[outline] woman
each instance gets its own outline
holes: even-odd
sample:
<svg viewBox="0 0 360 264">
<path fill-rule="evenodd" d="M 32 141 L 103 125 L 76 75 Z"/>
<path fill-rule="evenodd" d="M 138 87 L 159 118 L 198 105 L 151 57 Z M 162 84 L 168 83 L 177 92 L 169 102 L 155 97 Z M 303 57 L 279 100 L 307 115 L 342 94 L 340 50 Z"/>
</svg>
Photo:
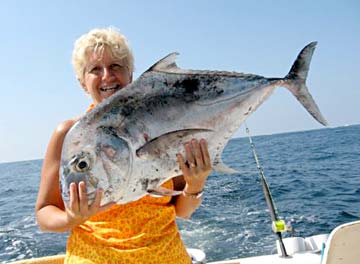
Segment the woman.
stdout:
<svg viewBox="0 0 360 264">
<path fill-rule="evenodd" d="M 41 229 L 46 231 L 59 232 L 71 231 L 68 241 L 65 263 L 192 263 L 182 242 L 175 221 L 175 217 L 189 218 L 201 203 L 201 195 L 207 178 L 211 171 L 210 159 L 205 139 L 198 141 L 194 139 L 184 145 L 186 156 L 186 163 L 181 154 L 176 155 L 183 175 L 163 183 L 163 187 L 184 190 L 182 194 L 172 199 L 168 197 L 156 198 L 147 196 L 139 200 L 124 205 L 110 204 L 100 207 L 102 190 L 98 189 L 95 201 L 89 206 L 87 200 L 85 182 L 71 183 L 70 188 L 70 200 L 69 207 L 65 207 L 59 188 L 59 168 L 62 145 L 66 134 L 79 117 L 62 122 L 55 130 L 50 140 L 43 164 L 42 175 L 36 206 L 36 214 L 38 223 Z M 75 43 L 73 54 L 73 63 L 77 77 L 83 89 L 91 96 L 93 103 L 88 111 L 105 99 L 124 87 L 132 81 L 133 65 L 133 57 L 124 36 L 114 29 L 95 29 L 80 37 Z"/>
</svg>

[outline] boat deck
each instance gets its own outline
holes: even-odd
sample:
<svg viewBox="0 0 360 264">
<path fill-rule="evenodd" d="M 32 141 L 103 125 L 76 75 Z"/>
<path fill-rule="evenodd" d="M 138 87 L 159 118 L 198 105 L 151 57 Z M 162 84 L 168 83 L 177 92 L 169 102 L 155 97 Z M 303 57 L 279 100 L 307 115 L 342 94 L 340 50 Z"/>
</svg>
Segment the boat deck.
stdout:
<svg viewBox="0 0 360 264">
<path fill-rule="evenodd" d="M 207 263 L 209 264 L 270 264 L 268 263 L 275 264 L 305 264 L 303 263 L 310 264 L 319 264 L 321 259 L 321 255 L 318 253 L 296 253 L 290 257 L 286 258 L 281 257 L 277 255 L 268 255 L 260 256 L 245 258 L 231 260 L 212 262 Z"/>
</svg>

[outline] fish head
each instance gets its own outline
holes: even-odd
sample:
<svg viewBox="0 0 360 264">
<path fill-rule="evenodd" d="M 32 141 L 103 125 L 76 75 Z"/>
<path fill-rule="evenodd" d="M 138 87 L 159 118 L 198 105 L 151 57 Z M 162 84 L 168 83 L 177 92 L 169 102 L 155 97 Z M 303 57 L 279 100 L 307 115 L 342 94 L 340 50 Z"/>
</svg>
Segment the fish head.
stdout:
<svg viewBox="0 0 360 264">
<path fill-rule="evenodd" d="M 82 180 L 86 185 L 87 197 L 89 201 L 93 201 L 95 199 L 96 189 L 99 183 L 99 181 L 93 174 L 96 158 L 95 153 L 89 149 L 83 148 L 81 151 L 76 148 L 67 152 L 72 154 L 68 157 L 63 150 L 60 171 L 60 187 L 62 195 L 63 200 L 68 206 L 70 199 L 70 184 L 72 183 L 79 184 Z M 63 145 L 69 145 L 68 143 Z"/>
<path fill-rule="evenodd" d="M 60 184 L 63 200 L 68 206 L 70 199 L 70 194 L 69 187 L 72 182 L 77 184 L 82 181 L 86 184 L 86 191 L 89 205 L 95 200 L 97 189 L 102 189 L 103 193 L 101 203 L 103 205 L 113 201 L 118 201 L 122 195 L 126 188 L 129 177 L 132 160 L 128 143 L 125 139 L 118 136 L 114 128 L 101 126 L 96 128 L 92 134 L 82 134 L 82 137 L 75 135 L 71 135 L 67 136 L 64 142 L 60 170 Z"/>
</svg>

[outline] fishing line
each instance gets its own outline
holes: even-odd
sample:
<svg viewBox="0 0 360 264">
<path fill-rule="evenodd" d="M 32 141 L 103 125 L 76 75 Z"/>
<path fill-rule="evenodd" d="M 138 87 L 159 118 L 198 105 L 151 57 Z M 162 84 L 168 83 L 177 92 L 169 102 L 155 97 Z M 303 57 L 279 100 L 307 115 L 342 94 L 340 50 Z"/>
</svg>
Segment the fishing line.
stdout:
<svg viewBox="0 0 360 264">
<path fill-rule="evenodd" d="M 252 140 L 252 138 L 250 134 L 250 131 L 246 123 L 247 122 L 244 122 L 246 130 L 255 161 L 260 175 L 260 180 L 263 190 L 266 201 L 270 214 L 272 221 L 272 229 L 273 231 L 276 235 L 278 239 L 282 255 L 282 257 L 289 257 L 289 256 L 286 251 L 282 238 L 282 232 L 286 232 L 286 226 L 284 221 L 279 219 L 275 205 L 271 194 L 270 189 L 265 177 L 263 169 L 259 161 L 255 146 Z"/>
</svg>

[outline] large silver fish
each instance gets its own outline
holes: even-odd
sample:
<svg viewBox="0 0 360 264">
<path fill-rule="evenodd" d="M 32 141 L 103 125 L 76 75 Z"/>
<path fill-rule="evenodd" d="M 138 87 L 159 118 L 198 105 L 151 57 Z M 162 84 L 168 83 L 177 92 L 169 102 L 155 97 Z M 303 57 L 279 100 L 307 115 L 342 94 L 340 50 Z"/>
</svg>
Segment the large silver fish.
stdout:
<svg viewBox="0 0 360 264">
<path fill-rule="evenodd" d="M 101 187 L 104 191 L 102 204 L 114 201 L 121 204 L 136 200 L 150 193 L 167 193 L 159 186 L 164 182 L 181 174 L 176 159 L 176 153 L 184 153 L 183 143 L 194 137 L 207 139 L 213 170 L 223 172 L 234 172 L 221 162 L 221 154 L 227 142 L 248 116 L 269 97 L 275 88 L 280 86 L 288 88 L 312 116 L 323 125 L 327 123 L 309 92 L 305 84 L 309 66 L 316 42 L 312 42 L 301 51 L 288 74 L 283 78 L 267 78 L 257 75 L 232 72 L 183 70 L 177 67 L 175 60 L 178 53 L 173 53 L 160 60 L 135 81 L 105 100 L 73 126 L 67 134 L 63 144 L 60 173 L 60 177 L 63 200 L 68 204 L 70 183 L 84 181 L 87 186 L 87 193 L 90 204 L 94 199 L 95 190 Z"/>
</svg>

